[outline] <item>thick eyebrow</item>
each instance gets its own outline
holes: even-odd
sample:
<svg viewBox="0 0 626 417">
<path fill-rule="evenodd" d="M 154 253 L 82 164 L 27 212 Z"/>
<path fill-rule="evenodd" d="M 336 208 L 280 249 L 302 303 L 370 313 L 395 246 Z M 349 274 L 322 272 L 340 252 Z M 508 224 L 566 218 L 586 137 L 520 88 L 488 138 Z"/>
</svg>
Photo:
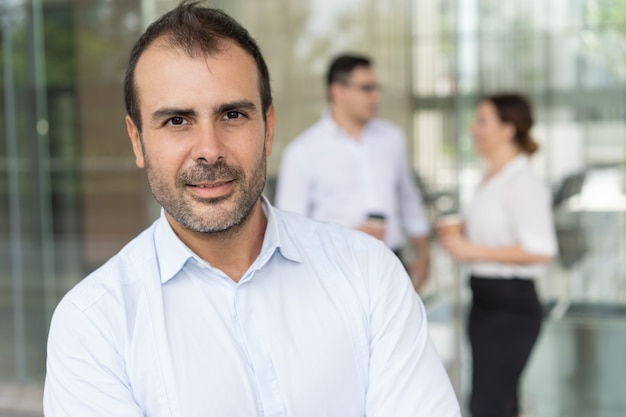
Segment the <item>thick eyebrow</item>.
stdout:
<svg viewBox="0 0 626 417">
<path fill-rule="evenodd" d="M 249 112 L 253 112 L 257 111 L 257 106 L 253 102 L 246 100 L 242 100 L 240 101 L 230 102 L 222 104 L 214 108 L 214 114 L 219 115 L 230 111 L 241 110 L 247 111 Z"/>
<path fill-rule="evenodd" d="M 198 114 L 194 109 L 188 108 L 162 107 L 151 114 L 151 120 L 154 122 L 159 122 L 165 119 L 178 116 L 179 117 L 189 117 L 194 118 L 198 116 Z M 230 111 L 242 110 L 250 112 L 257 112 L 257 107 L 252 101 L 245 100 L 224 103 L 215 107 L 212 112 L 216 115 L 223 114 Z"/>
<path fill-rule="evenodd" d="M 151 118 L 152 122 L 158 122 L 162 120 L 177 116 L 182 117 L 193 117 L 197 116 L 197 112 L 195 110 L 191 109 L 177 108 L 165 107 L 159 109 L 152 113 Z"/>
</svg>

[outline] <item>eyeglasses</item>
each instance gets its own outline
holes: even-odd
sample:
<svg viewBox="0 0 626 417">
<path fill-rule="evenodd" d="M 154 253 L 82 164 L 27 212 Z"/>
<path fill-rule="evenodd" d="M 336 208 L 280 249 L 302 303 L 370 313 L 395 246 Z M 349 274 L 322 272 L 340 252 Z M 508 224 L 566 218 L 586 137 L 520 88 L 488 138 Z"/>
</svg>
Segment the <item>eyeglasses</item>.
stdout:
<svg viewBox="0 0 626 417">
<path fill-rule="evenodd" d="M 345 87 L 354 88 L 359 90 L 364 93 L 369 94 L 377 92 L 379 92 L 382 90 L 382 86 L 380 84 L 376 83 L 375 83 L 358 84 L 354 83 L 345 82 L 341 84 L 345 86 Z"/>
</svg>

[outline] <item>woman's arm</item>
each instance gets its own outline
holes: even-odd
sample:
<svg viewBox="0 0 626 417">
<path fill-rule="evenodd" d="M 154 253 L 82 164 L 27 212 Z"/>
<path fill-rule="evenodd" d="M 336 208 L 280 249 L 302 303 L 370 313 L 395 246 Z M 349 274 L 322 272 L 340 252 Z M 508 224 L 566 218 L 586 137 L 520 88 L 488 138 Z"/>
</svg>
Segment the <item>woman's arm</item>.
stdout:
<svg viewBox="0 0 626 417">
<path fill-rule="evenodd" d="M 541 255 L 528 252 L 518 245 L 505 247 L 489 247 L 474 245 L 462 236 L 455 235 L 453 236 L 440 236 L 440 241 L 443 246 L 456 261 L 475 261 L 506 263 L 519 265 L 548 263 L 552 258 L 549 256 Z"/>
</svg>

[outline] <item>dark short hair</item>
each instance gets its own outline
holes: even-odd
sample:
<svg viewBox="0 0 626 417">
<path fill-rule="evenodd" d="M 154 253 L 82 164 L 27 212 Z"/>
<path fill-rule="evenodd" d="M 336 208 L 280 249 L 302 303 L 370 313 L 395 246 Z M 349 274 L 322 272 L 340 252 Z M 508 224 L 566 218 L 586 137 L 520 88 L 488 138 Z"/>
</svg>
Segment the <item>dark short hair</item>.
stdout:
<svg viewBox="0 0 626 417">
<path fill-rule="evenodd" d="M 148 47 L 158 39 L 164 41 L 168 47 L 181 49 L 192 58 L 200 54 L 212 55 L 220 52 L 224 41 L 233 41 L 253 57 L 256 63 L 259 75 L 259 89 L 263 115 L 265 119 L 267 111 L 272 103 L 271 89 L 268 69 L 260 50 L 256 42 L 245 28 L 230 16 L 221 10 L 203 6 L 201 1 L 190 1 L 184 0 L 174 9 L 166 13 L 150 25 L 140 37 L 132 49 L 124 81 L 124 92 L 126 111 L 141 133 L 142 128 L 139 107 L 139 99 L 135 79 L 135 70 L 138 60 Z"/>
<path fill-rule="evenodd" d="M 484 96 L 481 101 L 491 103 L 495 108 L 500 121 L 511 124 L 515 129 L 514 141 L 524 153 L 531 155 L 537 151 L 539 147 L 535 140 L 531 137 L 530 132 L 534 122 L 533 120 L 532 107 L 530 100 L 524 95 L 516 92 L 508 92 L 506 93 L 501 93 Z"/>
<path fill-rule="evenodd" d="M 333 59 L 328 70 L 326 80 L 328 89 L 334 83 L 338 82 L 341 83 L 346 83 L 352 72 L 358 67 L 363 67 L 368 68 L 372 66 L 372 60 L 366 56 L 356 55 L 342 54 Z"/>
</svg>

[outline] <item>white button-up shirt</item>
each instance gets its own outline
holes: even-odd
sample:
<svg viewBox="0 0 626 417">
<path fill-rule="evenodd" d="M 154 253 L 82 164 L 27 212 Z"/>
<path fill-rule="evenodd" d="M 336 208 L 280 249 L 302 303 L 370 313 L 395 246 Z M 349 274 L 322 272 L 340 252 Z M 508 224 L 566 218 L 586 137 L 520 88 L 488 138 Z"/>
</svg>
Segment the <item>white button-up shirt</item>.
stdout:
<svg viewBox="0 0 626 417">
<path fill-rule="evenodd" d="M 49 337 L 44 406 L 46 417 L 139 417 L 277 416 L 312 417 L 460 416 L 458 404 L 445 371 L 429 339 L 424 308 L 397 258 L 380 241 L 343 227 L 313 222 L 299 215 L 279 212 L 264 201 L 268 224 L 260 254 L 238 284 L 197 256 L 175 236 L 164 215 L 114 257 L 66 294 L 54 313 Z"/>
<path fill-rule="evenodd" d="M 481 184 L 477 189 L 471 203 L 465 211 L 467 236 L 470 241 L 478 245 L 492 247 L 508 247 L 518 245 L 526 251 L 534 254 L 552 257 L 557 253 L 557 244 L 551 206 L 551 196 L 548 188 L 531 170 L 528 156 L 520 155 L 510 162 L 498 173 Z M 479 276 L 509 278 L 513 277 L 526 278 L 536 277 L 544 272 L 545 265 L 519 265 L 490 262 L 476 262 L 471 265 L 472 273 Z"/>
<path fill-rule="evenodd" d="M 411 237 L 426 236 L 429 232 L 429 224 L 422 203 L 422 197 L 416 185 L 408 160 L 405 138 L 401 130 L 395 125 L 379 119 L 374 119 L 367 123 L 359 140 L 355 140 L 336 124 L 328 112 L 322 119 L 291 142 L 283 153 L 277 185 L 275 204 L 282 209 L 299 213 L 320 221 L 337 223 L 354 229 L 366 220 L 368 213 L 385 214 L 386 226 L 385 242 L 391 249 L 399 249 L 404 245 L 405 234 Z"/>
</svg>

